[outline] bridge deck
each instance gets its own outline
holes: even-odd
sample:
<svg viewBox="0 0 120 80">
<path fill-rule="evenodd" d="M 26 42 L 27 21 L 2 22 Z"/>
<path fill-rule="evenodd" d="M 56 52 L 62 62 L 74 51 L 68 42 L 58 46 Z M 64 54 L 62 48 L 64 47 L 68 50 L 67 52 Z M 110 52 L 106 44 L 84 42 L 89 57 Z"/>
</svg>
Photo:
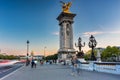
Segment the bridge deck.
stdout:
<svg viewBox="0 0 120 80">
<path fill-rule="evenodd" d="M 15 71 L 8 75 L 0 79 L 1 80 L 120 80 L 119 77 L 120 79 L 120 75 L 117 75 L 105 73 L 96 72 L 81 70 L 81 71 L 80 75 L 78 75 L 72 76 L 71 73 L 71 69 L 69 67 L 60 65 L 46 65 L 40 66 L 42 65 L 37 65 L 37 67 L 36 68 L 32 68 L 29 66 L 26 67 L 26 66 L 21 67 L 21 68 L 16 71 Z"/>
</svg>

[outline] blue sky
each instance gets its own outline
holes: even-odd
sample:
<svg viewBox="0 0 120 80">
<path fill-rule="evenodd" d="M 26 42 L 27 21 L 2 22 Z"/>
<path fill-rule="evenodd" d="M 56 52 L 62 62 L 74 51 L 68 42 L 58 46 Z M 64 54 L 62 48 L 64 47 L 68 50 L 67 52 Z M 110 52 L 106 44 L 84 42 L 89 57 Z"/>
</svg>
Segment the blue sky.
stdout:
<svg viewBox="0 0 120 80">
<path fill-rule="evenodd" d="M 52 54 L 56 53 L 59 48 L 59 34 L 58 36 L 59 28 L 58 21 L 56 20 L 57 16 L 61 13 L 61 5 L 59 2 L 60 0 L 0 0 L 0 48 L 2 53 L 14 54 L 18 55 L 19 54 L 26 54 L 26 41 L 29 40 L 30 42 L 30 52 L 33 50 L 35 54 L 43 54 L 44 52 L 44 48 L 46 45 L 46 55 L 48 54 Z M 86 41 L 86 46 L 83 48 L 85 52 L 91 48 L 88 48 L 89 37 L 92 33 L 94 35 L 98 43 L 97 47 L 105 47 L 109 45 L 114 46 L 120 46 L 120 0 L 61 0 L 67 2 L 68 1 L 73 1 L 72 6 L 70 9 L 71 12 L 77 14 L 77 15 L 74 20 L 75 21 L 73 25 L 74 33 L 74 44 L 80 36 L 85 43 Z"/>
</svg>

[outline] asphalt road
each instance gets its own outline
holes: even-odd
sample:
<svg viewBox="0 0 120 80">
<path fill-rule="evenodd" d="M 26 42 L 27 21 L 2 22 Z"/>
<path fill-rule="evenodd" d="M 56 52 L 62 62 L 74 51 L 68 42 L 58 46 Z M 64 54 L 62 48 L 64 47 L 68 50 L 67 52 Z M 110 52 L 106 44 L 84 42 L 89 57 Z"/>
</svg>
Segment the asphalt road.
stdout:
<svg viewBox="0 0 120 80">
<path fill-rule="evenodd" d="M 15 64 L 11 66 L 1 67 L 0 70 L 0 78 L 4 77 L 5 76 L 14 71 L 22 66 L 22 64 Z"/>
</svg>

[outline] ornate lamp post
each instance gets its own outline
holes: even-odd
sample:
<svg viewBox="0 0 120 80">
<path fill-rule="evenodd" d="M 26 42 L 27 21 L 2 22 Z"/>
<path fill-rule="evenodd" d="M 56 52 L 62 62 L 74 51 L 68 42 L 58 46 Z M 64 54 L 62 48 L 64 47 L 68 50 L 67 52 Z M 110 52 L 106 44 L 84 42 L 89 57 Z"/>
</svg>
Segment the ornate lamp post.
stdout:
<svg viewBox="0 0 120 80">
<path fill-rule="evenodd" d="M 75 42 L 75 46 L 79 48 L 79 52 L 81 52 L 81 48 L 85 46 L 85 41 L 82 45 L 82 42 L 81 44 L 82 40 L 79 36 L 78 42 L 78 46 Z"/>
<path fill-rule="evenodd" d="M 75 42 L 75 46 L 79 48 L 79 50 L 77 56 L 79 58 L 83 58 L 84 54 L 81 49 L 83 49 L 81 48 L 85 46 L 85 41 L 82 45 L 81 41 L 82 43 L 82 40 L 79 36 L 78 43 L 77 45 Z"/>
<path fill-rule="evenodd" d="M 30 43 L 28 39 L 26 43 L 27 43 L 27 57 L 26 66 L 29 65 L 29 58 L 28 60 L 29 54 L 29 43 Z"/>
<path fill-rule="evenodd" d="M 96 58 L 94 54 L 94 48 L 96 47 L 97 43 L 93 35 L 91 35 L 91 37 L 89 39 L 89 44 L 88 44 L 90 48 L 92 48 L 91 56 L 91 60 L 94 61 L 96 60 Z"/>
<path fill-rule="evenodd" d="M 29 43 L 30 43 L 28 39 L 27 41 L 27 56 L 29 56 Z"/>
</svg>

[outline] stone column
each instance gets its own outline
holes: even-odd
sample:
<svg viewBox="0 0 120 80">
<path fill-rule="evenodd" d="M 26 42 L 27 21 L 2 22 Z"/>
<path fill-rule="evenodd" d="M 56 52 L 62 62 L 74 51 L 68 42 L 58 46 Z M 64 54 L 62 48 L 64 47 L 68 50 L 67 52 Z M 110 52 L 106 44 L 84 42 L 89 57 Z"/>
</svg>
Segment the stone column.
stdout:
<svg viewBox="0 0 120 80">
<path fill-rule="evenodd" d="M 71 53 L 71 54 L 75 54 L 76 51 L 75 50 L 73 47 L 73 30 L 72 25 L 74 21 L 73 20 L 76 15 L 77 14 L 70 13 L 66 13 L 62 12 L 57 18 L 58 22 L 59 20 L 60 29 L 60 33 L 59 31 L 60 35 L 59 34 L 60 38 L 60 47 L 58 51 L 58 54 L 64 55 L 65 53 L 65 55 Z"/>
<path fill-rule="evenodd" d="M 97 49 L 97 61 L 100 62 L 101 62 L 101 56 L 100 49 Z"/>
</svg>

